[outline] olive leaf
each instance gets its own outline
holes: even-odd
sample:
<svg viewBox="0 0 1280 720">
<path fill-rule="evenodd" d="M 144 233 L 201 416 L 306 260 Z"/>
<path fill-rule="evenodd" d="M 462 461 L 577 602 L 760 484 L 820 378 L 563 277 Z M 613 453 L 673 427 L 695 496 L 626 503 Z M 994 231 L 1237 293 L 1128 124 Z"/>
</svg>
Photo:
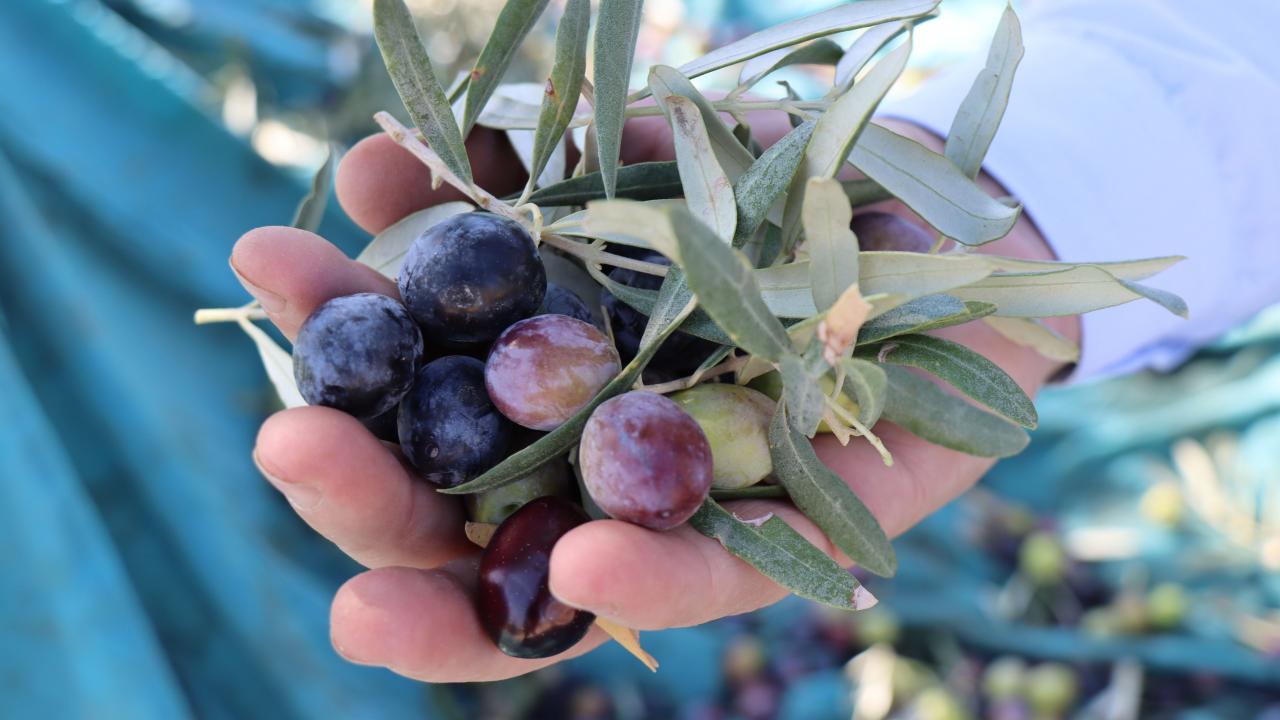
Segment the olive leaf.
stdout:
<svg viewBox="0 0 1280 720">
<path fill-rule="evenodd" d="M 314 232 L 319 228 L 327 206 L 329 195 L 332 190 L 336 162 L 340 154 L 338 147 L 330 142 L 325 161 L 314 175 L 308 194 L 300 201 L 291 223 L 292 227 Z"/>
<path fill-rule="evenodd" d="M 769 515 L 761 521 L 740 519 L 711 499 L 707 499 L 688 522 L 700 533 L 718 541 L 731 553 L 797 596 L 845 610 L 861 610 L 874 606 L 876 599 L 864 589 L 853 575 L 812 544 L 777 516 Z"/>
<path fill-rule="evenodd" d="M 1010 207 L 990 196 L 946 158 L 909 139 L 870 123 L 849 156 L 850 162 L 870 178 L 895 196 L 943 234 L 965 245 L 979 245 L 1001 238 L 1011 230 L 1020 213 L 1020 206 Z"/>
<path fill-rule="evenodd" d="M 744 90 L 753 86 L 767 76 L 787 66 L 801 64 L 824 65 L 835 65 L 844 54 L 843 48 L 832 40 L 825 38 L 797 47 L 784 47 L 755 57 L 743 63 L 739 74 L 738 87 Z"/>
<path fill-rule="evenodd" d="M 778 499 L 787 497 L 786 490 L 778 485 L 759 484 L 745 488 L 729 489 L 712 488 L 710 496 L 714 501 L 725 501 L 743 499 Z"/>
<path fill-rule="evenodd" d="M 687 317 L 691 313 L 685 313 L 684 308 L 694 299 L 683 272 L 679 267 L 672 267 L 665 277 L 659 289 L 640 341 L 642 345 L 650 342 L 658 336 L 681 312 Z"/>
<path fill-rule="evenodd" d="M 1121 279 L 1099 266 L 1081 265 L 1051 272 L 1010 273 L 996 274 L 961 288 L 950 290 L 952 294 L 963 300 L 987 302 L 997 305 L 995 315 L 1007 317 L 1044 317 L 1080 314 L 1133 301 L 1147 296 L 1132 287 L 1133 282 Z M 1150 290 L 1144 286 L 1138 286 L 1144 290 Z"/>
<path fill-rule="evenodd" d="M 526 192 L 534 187 L 548 161 L 556 151 L 564 152 L 564 135 L 575 113 L 586 68 L 586 47 L 590 23 L 590 0 L 568 0 L 556 32 L 555 55 L 551 75 L 547 82 L 533 142 L 529 185 Z M 544 7 L 546 0 L 540 0 Z"/>
<path fill-rule="evenodd" d="M 787 403 L 779 402 L 770 426 L 770 447 L 775 473 L 795 505 L 827 535 L 831 542 L 857 564 L 872 573 L 886 577 L 892 576 L 898 567 L 893 547 L 875 518 L 844 481 L 821 462 L 807 438 L 795 430 L 788 418 Z"/>
<path fill-rule="evenodd" d="M 862 345 L 874 344 L 899 335 L 916 334 L 961 324 L 989 316 L 996 310 L 996 306 L 990 303 L 964 302 L 951 294 L 930 295 L 906 302 L 865 323 L 859 331 L 858 343 Z"/>
<path fill-rule="evenodd" d="M 549 0 L 506 0 L 498 15 L 495 25 L 470 73 L 464 108 L 462 135 L 467 135 L 475 123 L 480 111 L 490 98 L 508 67 L 515 57 L 521 43 L 548 5 Z M 586 23 L 582 23 L 584 35 Z M 562 29 L 566 20 L 562 20 Z"/>
<path fill-rule="evenodd" d="M 857 75 L 880 49 L 887 45 L 891 40 L 912 26 L 911 20 L 880 24 L 866 29 L 855 39 L 836 64 L 834 85 L 826 97 L 833 98 L 843 94 L 851 88 Z"/>
<path fill-rule="evenodd" d="M 614 198 L 627 99 L 627 91 L 642 12 L 643 0 L 600 0 L 593 55 L 595 100 L 594 124 L 596 129 L 598 156 L 606 197 Z"/>
<path fill-rule="evenodd" d="M 963 174 L 975 179 L 981 169 L 983 160 L 995 135 L 1006 108 L 1016 69 L 1024 53 L 1019 21 L 1011 6 L 1007 6 L 997 27 L 985 66 L 979 74 L 959 107 L 951 125 L 945 145 L 945 156 L 955 164 Z"/>
<path fill-rule="evenodd" d="M 757 230 L 779 198 L 783 196 L 804 156 L 804 152 L 815 125 L 811 121 L 795 127 L 777 142 L 768 148 L 733 184 L 737 208 L 737 228 L 733 243 L 734 247 L 742 248 Z"/>
<path fill-rule="evenodd" d="M 865 296 L 885 294 L 911 299 L 972 285 L 991 274 L 991 267 L 982 255 L 934 255 L 918 253 L 871 251 L 859 253 L 859 287 Z M 811 278 L 808 260 L 759 269 L 755 274 L 767 304 L 778 317 L 809 318 L 817 312 L 810 290 Z"/>
<path fill-rule="evenodd" d="M 237 321 L 242 330 L 253 340 L 258 350 L 264 368 L 284 408 L 293 408 L 308 405 L 298 389 L 293 370 L 292 357 L 276 343 L 266 332 L 254 325 L 248 320 L 242 317 Z"/>
<path fill-rule="evenodd" d="M 1184 300 L 1174 293 L 1157 288 L 1147 286 L 1137 282 L 1117 277 L 1117 282 L 1126 289 L 1163 307 L 1170 312 L 1185 319 L 1188 317 L 1188 308 Z"/>
<path fill-rule="evenodd" d="M 657 204 L 625 200 L 606 200 L 589 203 L 586 212 L 582 217 L 581 226 L 588 237 L 599 238 L 636 247 L 653 249 L 672 259 L 678 256 L 679 248 L 667 215 L 667 209 L 681 207 L 676 204 Z"/>
<path fill-rule="evenodd" d="M 929 335 L 904 335 L 892 339 L 879 346 L 870 347 L 866 351 L 880 362 L 920 369 L 945 381 L 967 396 L 1007 419 L 1033 430 L 1038 424 L 1037 414 L 1033 403 L 1017 383 L 1001 368 L 981 355 L 960 344 Z"/>
<path fill-rule="evenodd" d="M 778 366 L 783 383 L 783 396 L 790 411 L 788 415 L 792 428 L 806 437 L 811 437 L 815 434 L 822 419 L 825 403 L 822 389 L 802 358 L 794 353 L 790 353 L 783 356 Z"/>
<path fill-rule="evenodd" d="M 717 161 L 701 115 L 692 101 L 682 96 L 675 95 L 664 98 L 664 105 L 672 128 L 678 167 L 689 212 L 709 227 L 726 243 L 732 242 L 736 225 L 736 210 L 733 192 L 729 179 Z M 715 119 L 716 124 L 723 130 L 724 125 Z M 735 147 L 742 148 L 734 141 Z"/>
<path fill-rule="evenodd" d="M 988 317 L 983 320 L 1006 338 L 1020 345 L 1034 350 L 1046 358 L 1066 363 L 1073 363 L 1079 361 L 1080 351 L 1078 346 L 1035 319 L 1006 317 Z"/>
<path fill-rule="evenodd" d="M 427 230 L 442 221 L 455 215 L 474 210 L 474 206 L 464 201 L 451 201 L 415 212 L 383 230 L 357 255 L 356 261 L 373 268 L 388 278 L 395 279 L 403 262 L 406 253 L 415 240 Z"/>
<path fill-rule="evenodd" d="M 477 119 L 476 124 L 481 126 L 499 130 L 536 130 L 542 111 L 542 107 L 546 92 L 546 82 L 519 82 L 499 85 Z M 575 130 L 585 128 L 591 120 L 590 113 L 574 113 L 568 127 Z"/>
<path fill-rule="evenodd" d="M 888 379 L 883 369 L 874 363 L 858 358 L 843 358 L 840 363 L 845 374 L 842 392 L 854 400 L 858 406 L 858 421 L 868 428 L 874 426 L 881 416 L 887 399 L 888 389 Z"/>
<path fill-rule="evenodd" d="M 893 198 L 894 196 L 874 181 L 864 178 L 854 180 L 842 181 L 842 186 L 852 206 L 856 208 L 861 207 Z"/>
<path fill-rule="evenodd" d="M 859 282 L 858 241 L 851 229 L 852 210 L 839 182 L 832 178 L 814 177 L 808 180 L 802 209 L 802 220 L 810 262 L 811 293 L 816 307 L 820 311 L 830 308 L 847 288 Z"/>
<path fill-rule="evenodd" d="M 773 26 L 721 47 L 697 59 L 683 65 L 679 69 L 684 76 L 692 78 L 735 64 L 783 47 L 841 32 L 891 21 L 921 16 L 932 12 L 941 0 L 861 0 L 840 5 L 824 11 Z M 632 96 L 633 101 L 644 97 L 646 93 L 638 93 Z"/>
<path fill-rule="evenodd" d="M 931 443 L 979 457 L 1007 457 L 1018 454 L 1031 440 L 1023 428 L 998 416 L 980 409 L 960 398 L 950 394 L 926 378 L 917 376 L 907 369 L 890 365 L 882 367 L 888 379 L 889 388 L 882 418 Z"/>
<path fill-rule="evenodd" d="M 373 0 L 374 35 L 393 83 L 413 121 L 422 132 L 430 146 L 452 172 L 467 183 L 473 183 L 472 172 L 461 134 L 449 102 L 434 72 L 429 58 L 417 32 L 413 19 L 403 0 Z"/>
<path fill-rule="evenodd" d="M 678 255 L 671 258 L 684 270 L 688 284 L 703 309 L 732 340 L 734 344 L 750 353 L 776 362 L 790 352 L 790 342 L 784 329 L 763 301 L 752 267 L 741 253 L 720 240 L 710 229 L 682 208 L 673 208 L 667 212 L 678 246 Z"/>
<path fill-rule="evenodd" d="M 865 78 L 852 89 L 834 101 L 818 119 L 802 160 L 792 181 L 785 206 L 783 221 L 784 248 L 794 247 L 802 229 L 799 221 L 803 203 L 806 184 L 810 177 L 834 177 L 867 127 L 869 118 L 905 68 L 912 46 L 910 35 L 903 44 L 875 65 Z"/>
<path fill-rule="evenodd" d="M 537 152 L 536 143 L 537 139 L 533 130 L 506 130 L 507 138 L 521 164 L 530 177 L 525 188 L 554 184 L 562 180 L 566 174 L 567 150 L 563 142 L 550 145 L 550 154 L 540 160 L 533 155 Z M 541 163 L 535 173 L 535 165 Z"/>
<path fill-rule="evenodd" d="M 614 196 L 621 199 L 644 200 L 679 198 L 683 193 L 677 163 L 673 161 L 656 161 L 623 166 L 618 169 Z M 591 201 L 605 199 L 604 184 L 600 172 L 594 172 L 563 180 L 535 190 L 527 200 L 544 207 L 584 205 Z"/>
<path fill-rule="evenodd" d="M 642 345 L 634 358 L 586 405 L 564 423 L 525 448 L 511 455 L 481 475 L 467 482 L 451 488 L 443 488 L 438 491 L 447 494 L 471 494 L 503 486 L 524 477 L 548 461 L 565 453 L 577 442 L 587 421 L 594 409 L 607 400 L 631 389 L 664 340 L 673 333 L 687 314 L 693 310 L 693 305 L 689 304 L 647 344 Z"/>
<path fill-rule="evenodd" d="M 718 112 L 704 96 L 686 78 L 673 68 L 659 64 L 650 70 L 649 87 L 658 105 L 674 126 L 667 100 L 672 97 L 679 97 L 690 101 L 698 110 L 711 148 L 715 154 L 715 158 L 730 181 L 734 181 L 753 164 L 755 158 L 738 140 L 720 118 Z"/>
<path fill-rule="evenodd" d="M 1086 266 L 1101 268 L 1116 278 L 1128 280 L 1142 280 L 1153 276 L 1186 259 L 1184 256 L 1169 256 L 1123 261 L 1080 263 L 1072 263 L 1057 261 L 1034 260 L 988 255 L 987 260 L 997 272 L 1051 273 Z"/>
</svg>

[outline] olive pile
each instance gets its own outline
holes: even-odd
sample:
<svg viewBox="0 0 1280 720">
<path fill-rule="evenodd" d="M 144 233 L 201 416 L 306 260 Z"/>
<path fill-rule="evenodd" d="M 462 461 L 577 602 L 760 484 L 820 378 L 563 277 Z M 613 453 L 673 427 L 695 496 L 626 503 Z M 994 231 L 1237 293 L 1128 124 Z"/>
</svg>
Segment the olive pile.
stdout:
<svg viewBox="0 0 1280 720">
<path fill-rule="evenodd" d="M 535 241 L 520 224 L 487 212 L 456 215 L 428 229 L 410 246 L 397 282 L 401 300 L 369 293 L 334 298 L 319 307 L 300 328 L 293 356 L 298 387 L 308 403 L 333 407 L 361 419 L 376 433 L 392 436 L 422 479 L 444 489 L 472 480 L 581 411 L 621 370 L 623 357 L 634 357 L 646 318 L 608 295 L 599 299 L 611 323 L 614 340 L 594 325 L 588 305 L 569 289 L 549 284 Z M 626 392 L 598 405 L 585 425 L 576 462 L 582 485 L 594 506 L 611 517 L 656 530 L 668 530 L 690 519 L 714 486 L 736 490 L 762 481 L 771 471 L 767 434 L 774 401 L 754 389 L 712 382 L 667 396 L 645 391 Z M 498 525 L 482 556 L 477 596 L 479 616 L 500 649 L 515 657 L 544 657 L 564 651 L 584 636 L 594 617 L 556 601 L 548 590 L 549 557 L 556 540 L 588 518 L 567 455 L 541 465 L 519 481 L 465 497 L 471 521 Z M 680 377 L 694 370 L 716 346 L 678 333 L 669 339 L 649 366 L 657 377 Z M 641 286 L 659 278 L 614 270 L 618 282 Z"/>
</svg>

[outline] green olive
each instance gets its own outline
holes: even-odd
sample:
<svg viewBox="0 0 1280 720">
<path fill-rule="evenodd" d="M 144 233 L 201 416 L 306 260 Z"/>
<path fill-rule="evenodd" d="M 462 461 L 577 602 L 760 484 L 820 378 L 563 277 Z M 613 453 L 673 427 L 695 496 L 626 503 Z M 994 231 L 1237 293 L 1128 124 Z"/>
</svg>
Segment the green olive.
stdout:
<svg viewBox="0 0 1280 720">
<path fill-rule="evenodd" d="M 1059 663 L 1047 662 L 1034 667 L 1027 673 L 1024 693 L 1028 703 L 1035 714 L 1046 717 L 1059 717 L 1065 714 L 1076 702 L 1078 691 L 1076 674 L 1068 667 Z"/>
<path fill-rule="evenodd" d="M 1153 588 L 1148 594 L 1146 600 L 1147 617 L 1150 625 L 1156 629 L 1165 630 L 1175 628 L 1181 624 L 1188 610 L 1190 603 L 1185 590 L 1182 586 L 1171 583 L 1162 583 Z"/>
<path fill-rule="evenodd" d="M 1017 697 L 1021 694 L 1025 679 L 1026 669 L 1024 661 L 1020 658 L 1012 656 L 1005 656 L 993 660 L 985 669 L 982 680 L 982 692 L 990 700 L 1002 700 Z"/>
<path fill-rule="evenodd" d="M 772 371 L 751 380 L 747 386 L 755 389 L 776 401 L 782 396 L 783 385 L 779 371 Z M 843 391 L 837 401 L 840 407 L 856 417 L 859 413 L 859 405 Z M 823 393 L 829 396 L 835 391 L 835 379 L 829 374 L 823 376 L 818 380 Z M 830 428 L 824 419 L 818 426 L 818 432 L 831 432 Z"/>
<path fill-rule="evenodd" d="M 1022 573 L 1032 584 L 1042 587 L 1056 585 L 1062 581 L 1067 567 L 1067 559 L 1064 551 L 1058 540 L 1048 533 L 1037 532 L 1028 536 L 1019 548 L 1019 566 Z"/>
<path fill-rule="evenodd" d="M 711 446 L 713 462 L 713 487 L 720 489 L 740 489 L 756 484 L 772 472 L 767 430 L 776 404 L 765 395 L 747 387 L 718 383 L 706 383 L 669 395 L 672 399 L 699 424 Z"/>
<path fill-rule="evenodd" d="M 566 460 L 562 458 L 557 458 L 542 465 L 526 476 L 509 484 L 486 491 L 465 496 L 465 502 L 469 518 L 474 522 L 499 524 L 526 503 L 538 497 L 555 496 L 574 499 L 575 484 Z"/>
</svg>

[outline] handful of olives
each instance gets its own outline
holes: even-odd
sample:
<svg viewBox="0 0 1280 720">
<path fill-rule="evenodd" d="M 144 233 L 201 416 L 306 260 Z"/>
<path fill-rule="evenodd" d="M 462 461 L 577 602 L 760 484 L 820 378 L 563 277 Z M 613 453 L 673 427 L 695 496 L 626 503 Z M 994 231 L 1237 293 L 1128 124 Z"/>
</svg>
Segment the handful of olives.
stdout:
<svg viewBox="0 0 1280 720">
<path fill-rule="evenodd" d="M 948 241 L 976 247 L 1011 232 L 1020 207 L 990 197 L 976 181 L 1022 50 L 1016 15 L 1006 9 L 979 86 L 964 99 L 944 156 L 867 121 L 907 65 L 911 24 L 931 16 L 938 2 L 849 3 L 736 41 L 678 69 L 656 65 L 643 92 L 627 92 L 640 14 L 605 2 L 612 19 L 596 23 L 592 82 L 585 82 L 591 3 L 567 0 L 556 38 L 555 64 L 536 101 L 499 82 L 546 3 L 508 3 L 477 65 L 448 90 L 441 86 L 404 0 L 373 0 L 374 32 L 386 65 L 420 136 L 385 112 L 374 116 L 388 136 L 479 209 L 428 208 L 429 228 L 409 217 L 380 234 L 359 259 L 396 279 L 399 298 L 362 294 L 329 299 L 304 322 L 293 347 L 294 387 L 277 366 L 283 350 L 251 324 L 253 307 L 204 311 L 204 321 L 237 320 L 255 340 L 286 405 L 301 400 L 346 411 L 400 450 L 422 480 L 446 494 L 463 494 L 472 520 L 494 529 L 481 560 L 477 605 L 483 623 L 504 653 L 538 658 L 564 651 L 582 637 L 593 618 L 558 602 L 546 589 L 550 553 L 558 539 L 589 518 L 608 516 L 662 533 L 687 523 L 776 582 L 802 596 L 850 611 L 875 603 L 855 577 L 776 516 L 742 520 L 716 501 L 738 497 L 789 498 L 845 555 L 871 573 L 892 576 L 897 563 L 886 533 L 846 483 L 821 462 L 808 440 L 828 431 L 841 443 L 864 438 L 890 466 L 893 458 L 874 430 L 882 418 L 934 444 L 981 457 L 1006 457 L 1023 449 L 1037 421 L 1033 403 L 1001 367 L 929 331 L 976 321 L 1062 362 L 1079 351 L 1033 318 L 1077 314 L 1145 297 L 1185 315 L 1180 298 L 1138 284 L 1178 258 L 1072 265 L 947 250 Z M 788 49 L 824 35 L 870 27 L 838 61 L 832 88 L 819 100 L 743 101 L 750 87 L 795 59 Z M 500 199 L 476 185 L 463 139 L 474 125 L 533 132 L 533 149 L 521 157 L 531 179 L 519 197 Z M 628 115 L 663 113 L 674 138 L 676 161 L 621 166 L 622 127 Z M 542 180 L 572 126 L 591 128 L 582 161 L 566 180 Z M 791 131 L 766 151 L 753 137 L 748 110 L 793 113 Z M 742 62 L 739 86 L 721 100 L 706 99 L 689 79 Z M 319 176 L 294 225 L 313 230 L 327 193 Z M 895 196 L 924 222 L 918 224 L 868 206 Z M 834 178 L 848 159 L 868 178 L 844 185 Z M 925 371 L 958 392 L 948 393 L 911 370 Z M 549 283 L 549 267 L 573 270 Z M 506 92 L 500 113 L 485 108 Z M 656 107 L 636 105 L 648 93 Z"/>
</svg>

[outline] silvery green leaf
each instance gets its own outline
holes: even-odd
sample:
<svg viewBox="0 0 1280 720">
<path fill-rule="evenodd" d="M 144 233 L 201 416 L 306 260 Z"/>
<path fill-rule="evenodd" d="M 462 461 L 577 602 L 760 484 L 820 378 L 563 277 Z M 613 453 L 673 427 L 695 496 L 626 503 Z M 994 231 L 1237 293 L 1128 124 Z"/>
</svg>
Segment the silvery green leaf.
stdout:
<svg viewBox="0 0 1280 720">
<path fill-rule="evenodd" d="M 954 289 L 950 293 L 964 300 L 986 302 L 998 305 L 995 315 L 1006 317 L 1045 317 L 1080 314 L 1140 299 L 1144 296 L 1104 269 L 1096 266 L 1083 265 L 1052 272 L 1010 273 L 996 274 L 961 288 Z"/>
<path fill-rule="evenodd" d="M 998 25 L 984 69 L 979 73 L 952 122 L 945 145 L 945 154 L 967 177 L 976 178 L 1005 111 L 1015 72 L 1024 52 L 1019 21 L 1011 6 L 1007 6 Z"/>
<path fill-rule="evenodd" d="M 367 265 L 387 277 L 395 279 L 408 249 L 427 229 L 452 216 L 474 210 L 471 204 L 461 201 L 450 201 L 413 213 L 383 230 L 362 250 L 356 258 L 357 262 Z"/>
<path fill-rule="evenodd" d="M 742 499 L 781 499 L 787 497 L 785 488 L 777 485 L 769 485 L 760 484 L 750 487 L 735 489 L 721 489 L 713 488 L 709 496 L 715 501 L 728 501 Z"/>
<path fill-rule="evenodd" d="M 873 346 L 865 350 L 882 363 L 911 367 L 927 372 L 943 380 L 967 396 L 1007 419 L 1032 430 L 1039 423 L 1034 404 L 1017 383 L 999 366 L 977 353 L 960 344 L 929 335 L 904 335 L 892 339 L 879 346 Z"/>
<path fill-rule="evenodd" d="M 996 272 L 1027 273 L 1051 273 L 1086 266 L 1102 268 L 1118 279 L 1133 280 L 1141 280 L 1151 277 L 1181 261 L 1187 259 L 1182 256 L 1171 256 L 1125 261 L 1086 263 L 1071 263 L 1056 261 L 1032 260 L 991 255 L 986 257 Z"/>
<path fill-rule="evenodd" d="M 641 202 L 625 200 L 608 200 L 589 203 L 581 224 L 587 236 L 637 247 L 653 249 L 674 260 L 679 255 L 679 247 L 668 219 L 668 211 L 682 206 L 672 203 Z"/>
<path fill-rule="evenodd" d="M 634 359 L 585 406 L 566 422 L 523 449 L 516 452 L 475 479 L 457 486 L 439 491 L 448 494 L 470 494 L 502 486 L 520 479 L 550 460 L 566 453 L 580 438 L 583 428 L 594 409 L 608 399 L 631 389 L 656 351 L 692 309 L 691 304 L 654 338 L 653 342 L 641 346 Z"/>
<path fill-rule="evenodd" d="M 783 382 L 783 394 L 788 410 L 788 416 L 792 429 L 806 437 L 813 437 L 822 420 L 825 407 L 823 391 L 815 376 L 802 358 L 796 354 L 790 353 L 783 356 L 778 366 Z"/>
<path fill-rule="evenodd" d="M 848 92 L 835 100 L 819 118 L 805 151 L 804 157 L 790 186 L 783 216 L 784 248 L 794 247 L 801 231 L 800 217 L 806 183 L 810 177 L 834 177 L 869 124 L 868 120 L 884 96 L 902 74 L 913 45 L 910 36 L 900 46 L 875 65 L 861 82 Z"/>
<path fill-rule="evenodd" d="M 881 367 L 873 363 L 857 358 L 843 358 L 841 363 L 845 376 L 842 392 L 853 399 L 858 404 L 858 420 L 864 427 L 871 428 L 881 417 L 887 396 L 888 386 L 887 376 Z"/>
<path fill-rule="evenodd" d="M 753 269 L 741 253 L 720 240 L 713 232 L 684 209 L 674 208 L 667 213 L 678 244 L 678 255 L 667 255 L 684 270 L 688 284 L 703 309 L 738 346 L 750 353 L 776 362 L 791 352 L 789 339 L 783 327 L 762 300 Z"/>
<path fill-rule="evenodd" d="M 803 200 L 802 219 L 810 261 L 811 292 L 816 308 L 822 311 L 830 308 L 847 288 L 859 282 L 859 248 L 857 238 L 850 228 L 852 210 L 839 182 L 833 178 L 815 177 L 809 179 Z"/>
<path fill-rule="evenodd" d="M 669 199 L 681 196 L 683 192 L 676 161 L 658 161 L 622 166 L 618 170 L 615 198 L 638 200 Z M 591 201 L 605 198 L 603 179 L 599 172 L 593 172 L 564 180 L 539 188 L 527 200 L 545 207 L 584 205 Z"/>
<path fill-rule="evenodd" d="M 975 182 L 944 157 L 911 140 L 874 124 L 869 124 L 850 154 L 852 164 L 895 196 L 943 234 L 965 245 L 979 245 L 1001 238 L 1011 230 L 1020 213 L 1020 207 L 1010 207 L 987 195 Z"/>
<path fill-rule="evenodd" d="M 827 535 L 831 542 L 857 564 L 872 573 L 887 577 L 896 573 L 897 563 L 893 548 L 879 523 L 843 480 L 821 462 L 807 438 L 794 430 L 788 418 L 786 402 L 778 402 L 769 433 L 771 455 L 776 475 L 795 505 Z"/>
<path fill-rule="evenodd" d="M 586 48 L 590 22 L 590 0 L 568 0 L 556 33 L 555 57 L 550 78 L 547 82 L 534 138 L 530 171 L 531 181 L 539 177 L 551 158 L 565 153 L 564 135 L 574 115 L 586 70 Z M 558 180 L 564 177 L 563 169 L 554 179 Z M 544 6 L 547 0 L 540 0 Z"/>
<path fill-rule="evenodd" d="M 880 294 L 900 296 L 903 301 L 970 285 L 988 276 L 991 271 L 989 263 L 980 255 L 933 255 L 918 253 L 872 251 L 859 253 L 859 288 L 866 297 Z M 757 278 L 767 303 L 779 317 L 806 318 L 818 312 L 812 301 L 809 261 L 805 260 L 757 270 Z"/>
<path fill-rule="evenodd" d="M 649 318 L 640 341 L 641 345 L 649 343 L 661 333 L 679 315 L 690 316 L 684 309 L 693 299 L 693 293 L 689 288 L 683 272 L 679 267 L 672 266 L 664 277 L 651 310 L 648 314 Z"/>
<path fill-rule="evenodd" d="M 814 122 L 805 122 L 788 133 L 764 152 L 735 182 L 734 189 L 738 214 L 734 246 L 740 248 L 744 246 L 765 219 L 777 200 L 782 197 L 804 155 L 804 151 L 814 128 Z"/>
<path fill-rule="evenodd" d="M 625 304 L 648 317 L 652 317 L 659 302 L 659 291 L 639 289 L 619 283 L 597 268 L 588 267 L 588 271 L 597 283 Z M 696 308 L 680 326 L 680 331 L 719 344 L 729 346 L 733 345 L 733 340 L 700 308 Z"/>
<path fill-rule="evenodd" d="M 858 342 L 861 346 L 877 343 L 898 335 L 923 333 L 933 330 L 965 323 L 991 315 L 997 309 L 993 304 L 976 302 L 964 302 L 950 294 L 930 295 L 906 302 L 864 323 L 859 333 Z"/>
<path fill-rule="evenodd" d="M 1003 336 L 1020 345 L 1034 350 L 1044 357 L 1066 363 L 1078 362 L 1080 355 L 1079 347 L 1035 319 L 1008 317 L 986 317 L 985 322 L 995 329 Z"/>
<path fill-rule="evenodd" d="M 672 129 L 676 155 L 688 210 L 726 243 L 732 242 L 736 225 L 736 210 L 731 183 L 716 159 L 701 115 L 692 100 L 674 94 L 663 99 Z M 736 147 L 742 148 L 730 137 Z M 723 124 L 717 123 L 724 130 Z"/>
<path fill-rule="evenodd" d="M 242 329 L 255 343 L 265 370 L 284 408 L 300 407 L 307 404 L 301 395 L 294 376 L 292 359 L 289 353 L 285 351 L 265 332 L 247 320 L 241 319 L 238 323 Z"/>
<path fill-rule="evenodd" d="M 612 198 L 615 190 L 627 99 L 627 91 L 642 12 L 643 0 L 601 0 L 599 7 L 594 48 L 595 123 L 599 164 L 607 197 Z"/>
<path fill-rule="evenodd" d="M 888 378 L 889 389 L 883 414 L 884 418 L 928 442 L 979 457 L 1007 457 L 1017 454 L 1029 443 L 1029 437 L 1024 429 L 998 416 L 982 410 L 960 398 L 950 394 L 926 378 L 920 377 L 905 368 L 882 366 Z"/>
<path fill-rule="evenodd" d="M 835 65 L 844 54 L 843 48 L 832 40 L 824 38 L 799 47 L 785 47 L 754 57 L 743 64 L 739 74 L 738 85 L 743 88 L 749 88 L 770 74 L 787 66 L 801 64 L 826 65 Z"/>
<path fill-rule="evenodd" d="M 544 186 L 551 185 L 563 180 L 566 170 L 566 149 L 563 143 L 556 144 L 551 147 L 549 156 L 541 160 L 541 165 L 535 177 L 534 166 L 538 160 L 534 157 L 536 137 L 533 131 L 525 130 L 507 130 L 506 135 L 521 164 L 532 179 L 536 179 L 535 185 Z"/>
<path fill-rule="evenodd" d="M 855 577 L 775 515 L 768 515 L 762 520 L 741 520 L 709 498 L 688 522 L 699 532 L 720 542 L 728 551 L 795 595 L 841 609 L 858 610 L 870 608 L 877 600 L 860 585 Z"/>
<path fill-rule="evenodd" d="M 891 21 L 921 16 L 933 12 L 940 0 L 861 0 L 842 4 L 812 15 L 776 25 L 726 45 L 680 67 L 680 72 L 687 77 L 692 78 L 726 67 L 780 48 L 844 31 Z"/>
<path fill-rule="evenodd" d="M 735 182 L 756 160 L 747 149 L 733 136 L 732 132 L 720 118 L 719 113 L 703 95 L 679 72 L 667 66 L 659 65 L 652 68 L 649 75 L 649 87 L 658 105 L 671 122 L 671 115 L 666 102 L 669 97 L 681 97 L 691 101 L 698 110 L 716 159 L 730 180 Z"/>
<path fill-rule="evenodd" d="M 542 110 L 542 105 L 546 87 L 544 83 L 523 82 L 519 83 L 505 83 L 498 86 L 493 95 L 482 111 L 476 123 L 481 126 L 502 130 L 516 129 L 535 130 Z M 592 116 L 585 112 L 573 115 L 568 127 L 575 132 L 582 132 Z"/>
<path fill-rule="evenodd" d="M 449 102 L 434 72 L 429 58 L 417 32 L 412 16 L 402 0 L 373 0 L 374 34 L 389 74 L 414 123 L 422 132 L 431 148 L 454 174 L 468 183 L 473 183 L 471 168 L 460 131 Z"/>
<path fill-rule="evenodd" d="M 694 372 L 692 376 L 700 379 L 707 372 L 718 365 L 725 360 L 734 352 L 734 348 L 728 345 L 721 345 L 718 349 L 708 356 L 698 368 Z"/>
<path fill-rule="evenodd" d="M 857 75 L 880 49 L 895 37 L 912 26 L 911 21 L 902 21 L 881 24 L 865 29 L 843 54 L 836 66 L 834 86 L 827 96 L 833 98 L 847 92 L 852 86 Z"/>
<path fill-rule="evenodd" d="M 550 0 L 506 0 L 498 15 L 495 26 L 488 38 L 470 74 L 465 104 L 462 134 L 467 135 L 515 56 L 521 43 L 537 21 Z M 573 22 L 566 17 L 562 22 Z"/>
<path fill-rule="evenodd" d="M 318 229 L 323 218 L 333 184 L 334 169 L 340 153 L 336 145 L 330 143 L 325 161 L 313 176 L 309 193 L 302 199 L 295 212 L 291 225 L 292 227 L 314 232 Z"/>
<path fill-rule="evenodd" d="M 1135 281 L 1117 278 L 1117 282 L 1125 288 L 1163 307 L 1170 312 L 1184 319 L 1188 317 L 1188 308 L 1184 300 L 1179 296 L 1171 292 L 1141 284 Z"/>
</svg>

